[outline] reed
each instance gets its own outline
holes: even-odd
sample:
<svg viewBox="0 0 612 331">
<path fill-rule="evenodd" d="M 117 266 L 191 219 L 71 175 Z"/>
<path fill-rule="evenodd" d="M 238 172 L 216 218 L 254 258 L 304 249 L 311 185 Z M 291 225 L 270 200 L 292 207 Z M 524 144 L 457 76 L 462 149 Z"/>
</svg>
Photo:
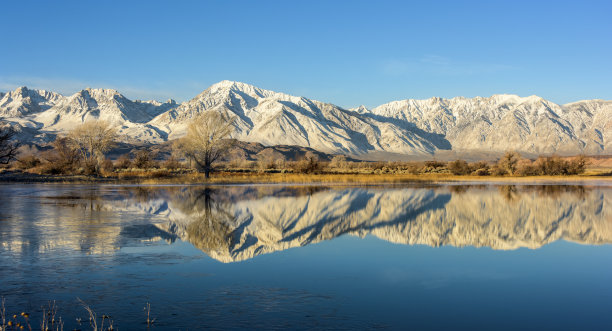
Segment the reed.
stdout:
<svg viewBox="0 0 612 331">
<path fill-rule="evenodd" d="M 6 301 L 3 296 L 0 300 L 0 331 L 9 331 L 32 330 L 30 314 L 26 312 L 16 313 L 12 315 L 6 313 Z M 40 331 L 64 331 L 65 321 L 57 315 L 58 309 L 55 301 L 49 302 L 47 306 L 42 306 L 42 316 L 40 320 Z M 98 315 L 89 305 L 79 298 L 76 298 L 79 304 L 84 308 L 87 313 L 87 317 L 89 321 L 89 326 L 92 331 L 112 331 L 116 330 L 112 317 L 108 315 Z M 146 314 L 145 324 L 148 330 L 155 325 L 156 318 L 151 318 L 151 305 L 147 302 L 144 309 Z M 75 329 L 81 329 L 83 319 L 77 317 L 76 322 L 78 324 Z"/>
</svg>

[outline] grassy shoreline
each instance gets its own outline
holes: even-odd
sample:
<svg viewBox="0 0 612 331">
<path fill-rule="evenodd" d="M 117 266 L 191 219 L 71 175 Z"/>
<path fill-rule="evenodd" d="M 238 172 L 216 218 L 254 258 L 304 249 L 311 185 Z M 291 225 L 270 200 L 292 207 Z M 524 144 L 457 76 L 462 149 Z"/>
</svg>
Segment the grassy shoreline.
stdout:
<svg viewBox="0 0 612 331">
<path fill-rule="evenodd" d="M 0 172 L 0 183 L 89 183 L 112 184 L 249 184 L 279 184 L 286 183 L 299 184 L 318 183 L 335 184 L 392 184 L 415 183 L 437 183 L 482 182 L 510 183 L 527 184 L 532 183 L 589 182 L 595 182 L 612 183 L 612 177 L 609 172 L 590 172 L 580 175 L 550 176 L 488 176 L 456 175 L 444 173 L 432 174 L 378 174 L 344 173 L 305 174 L 287 173 L 263 173 L 251 172 L 247 173 L 225 172 L 214 173 L 208 180 L 201 173 L 142 173 L 132 176 L 95 176 L 73 175 L 41 175 L 24 172 L 12 172 Z"/>
</svg>

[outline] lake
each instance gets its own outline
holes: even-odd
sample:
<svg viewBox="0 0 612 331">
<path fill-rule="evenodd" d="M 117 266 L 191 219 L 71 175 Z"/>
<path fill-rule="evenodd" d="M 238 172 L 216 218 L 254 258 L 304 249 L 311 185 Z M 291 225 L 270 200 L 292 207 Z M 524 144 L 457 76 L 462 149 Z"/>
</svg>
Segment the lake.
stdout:
<svg viewBox="0 0 612 331">
<path fill-rule="evenodd" d="M 66 329 L 90 329 L 88 315 L 78 297 L 99 315 L 108 315 L 117 330 L 147 329 L 145 304 L 150 303 L 151 329 L 163 330 L 226 329 L 490 329 L 500 330 L 583 329 L 612 329 L 612 186 L 601 182 L 584 185 L 506 185 L 482 183 L 476 184 L 358 186 L 282 185 L 155 186 L 45 184 L 0 184 L 0 294 L 5 300 L 7 314 L 28 312 L 34 329 L 38 330 L 44 307 L 54 301 Z"/>
</svg>

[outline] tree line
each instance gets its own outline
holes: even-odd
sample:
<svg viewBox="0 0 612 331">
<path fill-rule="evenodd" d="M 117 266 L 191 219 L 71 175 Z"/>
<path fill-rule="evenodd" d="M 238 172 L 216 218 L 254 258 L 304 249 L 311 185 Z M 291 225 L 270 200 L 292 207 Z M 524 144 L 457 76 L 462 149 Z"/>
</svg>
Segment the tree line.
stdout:
<svg viewBox="0 0 612 331">
<path fill-rule="evenodd" d="M 138 150 L 133 156 L 123 155 L 113 162 L 106 157 L 107 153 L 116 146 L 118 138 L 117 131 L 106 121 L 92 121 L 81 124 L 64 136 L 59 136 L 51 143 L 52 148 L 44 152 L 18 157 L 17 152 L 19 146 L 15 141 L 15 132 L 9 127 L 0 127 L 0 163 L 6 164 L 15 159 L 20 169 L 36 169 L 43 174 L 73 174 L 94 175 L 127 169 L 149 169 L 153 168 L 174 169 L 194 169 L 208 178 L 236 142 L 230 138 L 235 118 L 224 116 L 217 112 L 208 111 L 194 119 L 190 124 L 184 137 L 176 140 L 173 146 L 173 155 L 160 162 L 154 153 L 146 149 Z M 481 161 L 468 163 L 465 159 L 448 162 L 435 161 L 411 162 L 370 162 L 349 160 L 345 155 L 336 155 L 329 161 L 322 161 L 313 152 L 307 152 L 299 161 L 273 160 L 268 156 L 264 155 L 255 162 L 242 161 L 238 163 L 234 161 L 221 164 L 227 170 L 255 172 L 287 172 L 309 174 L 323 173 L 418 174 L 443 174 L 485 176 L 575 175 L 584 173 L 588 162 L 584 155 L 568 159 L 557 156 L 543 156 L 534 160 L 522 158 L 517 152 L 507 152 L 496 162 Z"/>
<path fill-rule="evenodd" d="M 71 174 L 98 175 L 105 171 L 109 171 L 119 168 L 132 166 L 137 167 L 155 166 L 156 162 L 150 152 L 143 150 L 137 152 L 133 159 L 123 156 L 114 163 L 106 157 L 107 153 L 117 145 L 118 136 L 117 131 L 110 123 L 100 120 L 86 122 L 76 127 L 64 136 L 59 136 L 51 143 L 52 149 L 40 153 L 18 157 L 17 152 L 19 144 L 15 142 L 15 131 L 9 127 L 0 128 L 0 163 L 7 164 L 11 161 L 17 161 L 19 167 L 23 169 L 30 169 L 38 167 L 42 173 L 51 174 Z M 202 172 L 207 179 L 213 170 L 213 166 L 233 144 L 234 140 L 229 138 L 234 120 L 234 117 L 225 117 L 217 112 L 205 112 L 192 121 L 188 128 L 186 136 L 177 140 L 175 144 L 175 148 L 179 154 L 193 162 L 196 170 Z M 173 156 L 165 162 L 166 166 L 181 167 L 180 162 Z"/>
</svg>

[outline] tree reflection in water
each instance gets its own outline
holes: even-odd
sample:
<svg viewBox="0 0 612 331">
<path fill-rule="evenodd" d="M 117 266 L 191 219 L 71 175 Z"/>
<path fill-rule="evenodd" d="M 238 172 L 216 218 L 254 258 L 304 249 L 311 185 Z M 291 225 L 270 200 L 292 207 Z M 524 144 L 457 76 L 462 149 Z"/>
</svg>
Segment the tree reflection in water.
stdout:
<svg viewBox="0 0 612 331">
<path fill-rule="evenodd" d="M 218 191 L 211 188 L 205 188 L 188 191 L 180 196 L 179 208 L 190 211 L 192 220 L 188 225 L 186 230 L 187 234 L 187 240 L 191 242 L 196 247 L 206 252 L 223 249 L 229 250 L 232 245 L 233 231 L 229 225 L 235 223 L 235 217 L 227 211 L 222 203 L 218 202 L 216 196 Z"/>
</svg>

